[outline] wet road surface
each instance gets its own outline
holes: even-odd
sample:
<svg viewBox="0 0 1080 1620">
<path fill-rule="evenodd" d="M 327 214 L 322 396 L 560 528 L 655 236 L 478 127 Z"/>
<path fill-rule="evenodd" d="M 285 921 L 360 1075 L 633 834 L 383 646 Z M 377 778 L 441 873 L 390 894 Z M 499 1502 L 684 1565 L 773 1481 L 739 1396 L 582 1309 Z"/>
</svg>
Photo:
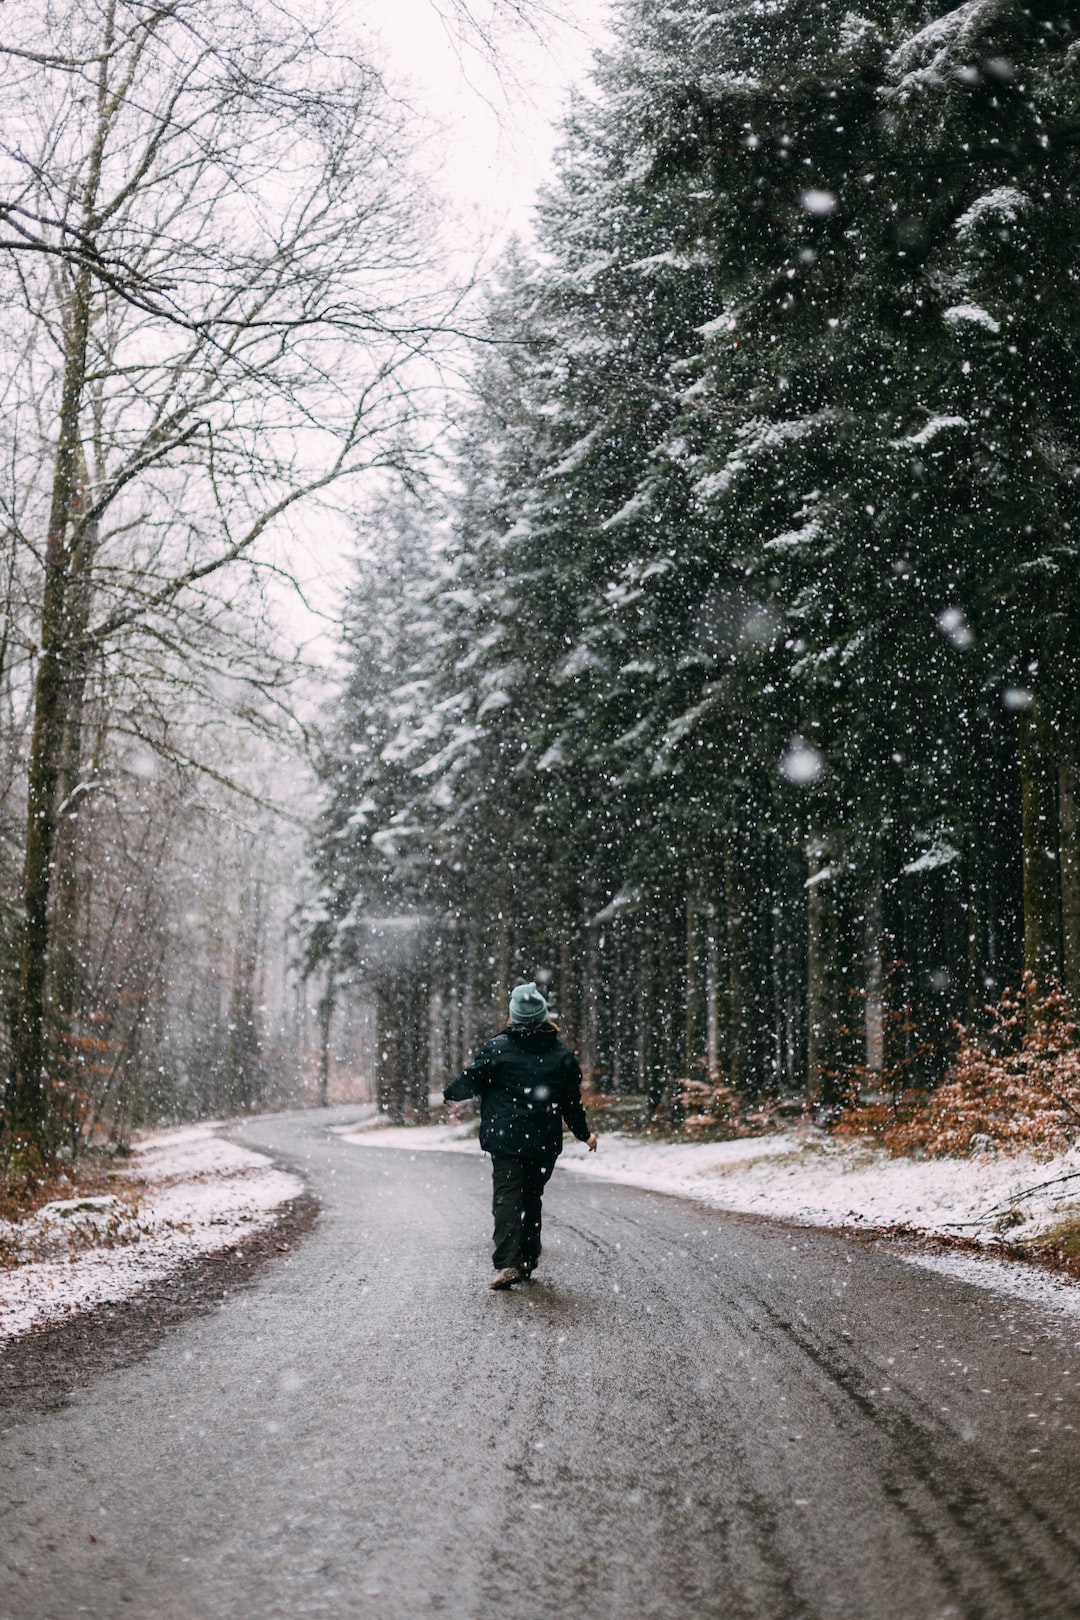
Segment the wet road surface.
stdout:
<svg viewBox="0 0 1080 1620">
<path fill-rule="evenodd" d="M 459 1155 L 356 1148 L 326 1133 L 336 1113 L 263 1118 L 244 1128 L 243 1138 L 302 1166 L 325 1207 L 315 1232 L 209 1315 L 185 1324 L 137 1366 L 100 1378 L 64 1409 L 8 1427 L 0 1439 L 0 1615 L 5 1619 L 297 1620 L 301 1617 L 481 1620 L 935 1620 L 1053 1620 L 1080 1615 L 1080 1322 L 1063 1326 L 1036 1309 L 919 1269 L 872 1245 L 702 1209 L 683 1201 L 556 1172 L 545 1199 L 545 1253 L 536 1282 L 507 1294 L 488 1293 L 488 1163 Z"/>
</svg>

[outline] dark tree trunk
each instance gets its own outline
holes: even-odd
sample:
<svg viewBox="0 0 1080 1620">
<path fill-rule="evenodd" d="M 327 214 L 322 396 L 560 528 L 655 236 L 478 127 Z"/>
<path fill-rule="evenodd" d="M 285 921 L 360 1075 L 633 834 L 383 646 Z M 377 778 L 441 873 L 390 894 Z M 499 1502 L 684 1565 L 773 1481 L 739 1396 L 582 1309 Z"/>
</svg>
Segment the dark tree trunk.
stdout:
<svg viewBox="0 0 1080 1620">
<path fill-rule="evenodd" d="M 262 917 L 262 887 L 257 883 L 242 896 L 234 946 L 233 971 L 229 1010 L 226 1084 L 228 1099 L 233 1107 L 252 1109 L 261 1090 L 260 1045 L 256 1014 L 256 985 Z"/>
<path fill-rule="evenodd" d="M 559 935 L 559 956 L 557 1005 L 564 1037 L 571 1046 L 577 1047 L 580 1022 L 575 991 L 570 927 L 563 925 Z"/>
<path fill-rule="evenodd" d="M 1062 966 L 1061 847 L 1058 810 L 1059 770 L 1055 744 L 1052 706 L 1048 694 L 1040 693 L 1031 710 L 1021 716 L 1020 727 L 1024 873 L 1024 966 L 1039 991 L 1045 991 L 1051 983 L 1060 982 Z"/>
<path fill-rule="evenodd" d="M 822 849 L 810 856 L 807 895 L 807 1054 L 808 1092 L 813 1101 L 828 1105 L 837 1100 L 839 1083 L 841 1025 L 837 877 Z"/>
<path fill-rule="evenodd" d="M 382 980 L 376 988 L 376 1030 L 377 1036 L 376 1059 L 378 1109 L 389 1116 L 394 1125 L 404 1124 L 404 1102 L 402 1034 L 398 981 L 395 977 Z"/>
<path fill-rule="evenodd" d="M 676 1008 L 675 959 L 682 956 L 680 931 L 676 918 L 660 896 L 655 896 L 654 903 L 657 913 L 655 934 L 657 947 L 655 965 L 657 984 L 653 999 L 654 1053 L 661 1083 L 676 1076 L 679 1071 L 681 1056 L 681 1041 L 676 1041 L 676 1030 L 681 1034 Z"/>
<path fill-rule="evenodd" d="M 637 1001 L 639 1012 L 639 1090 L 647 1096 L 649 1115 L 654 1114 L 661 1100 L 663 1084 L 662 1069 L 656 1049 L 655 1007 L 656 991 L 656 966 L 654 956 L 654 923 L 651 904 L 647 912 L 642 935 L 639 960 L 639 990 Z"/>
<path fill-rule="evenodd" d="M 597 929 L 587 925 L 586 944 L 578 1002 L 580 1021 L 580 1036 L 581 1048 L 579 1056 L 582 1069 L 587 1074 L 595 1073 L 599 1066 L 596 1019 L 598 966 L 600 950 Z"/>
<path fill-rule="evenodd" d="M 724 844 L 725 953 L 727 967 L 726 1052 L 729 1084 L 736 1090 L 742 1092 L 746 1090 L 748 1071 L 748 1034 L 745 998 L 745 920 L 743 912 L 743 898 L 731 836 L 727 835 Z"/>
<path fill-rule="evenodd" d="M 720 965 L 718 947 L 718 922 L 715 905 L 710 902 L 705 911 L 704 1015 L 705 1025 L 705 1045 L 707 1072 L 710 1082 L 715 1085 L 721 1082 L 718 986 Z"/>
<path fill-rule="evenodd" d="M 401 1012 L 404 1034 L 403 1045 L 406 1068 L 403 1085 L 416 1123 L 426 1123 L 430 1117 L 429 1100 L 431 1086 L 429 1009 L 431 998 L 430 984 L 425 976 L 403 975 L 401 987 Z"/>
<path fill-rule="evenodd" d="M 322 1107 L 329 1106 L 328 1090 L 331 1048 L 331 1028 L 334 1009 L 334 984 L 332 967 L 328 967 L 326 986 L 318 1004 L 318 1018 L 320 1042 L 319 1051 L 319 1100 Z"/>
<path fill-rule="evenodd" d="M 983 854 L 979 826 L 970 823 L 964 845 L 962 876 L 963 887 L 961 899 L 966 936 L 965 969 L 963 992 L 963 1021 L 970 1030 L 983 1022 L 983 1008 L 986 1002 L 986 983 L 988 959 L 986 890 L 983 875 Z"/>
<path fill-rule="evenodd" d="M 685 917 L 685 1012 L 683 1030 L 683 1071 L 688 1077 L 708 1068 L 705 1005 L 705 981 L 701 906 L 697 896 L 688 885 L 686 892 Z"/>
<path fill-rule="evenodd" d="M 509 914 L 510 901 L 505 874 L 500 880 L 497 895 L 497 905 L 492 1020 L 494 1027 L 502 1027 L 508 1016 L 508 1005 L 511 986 L 511 944 Z"/>
<path fill-rule="evenodd" d="M 1077 718 L 1075 709 L 1070 706 L 1063 715 L 1059 733 L 1059 820 L 1062 940 L 1062 982 L 1075 1012 L 1080 1012 L 1080 846 L 1077 841 L 1080 828 L 1080 763 L 1077 746 Z"/>
<path fill-rule="evenodd" d="M 32 734 L 27 777 L 27 815 L 22 893 L 23 917 L 18 984 L 12 1028 L 12 1071 L 6 1099 L 7 1130 L 13 1142 L 24 1142 L 46 1158 L 51 1155 L 50 1100 L 46 1072 L 47 1041 L 46 1002 L 50 940 L 50 895 L 56 833 L 57 791 L 69 718 L 71 634 L 71 573 L 79 552 L 69 544 L 69 528 L 77 497 L 81 464 L 80 415 L 85 384 L 90 310 L 90 277 L 82 270 L 75 275 L 68 311 L 66 355 L 46 546 L 39 660 L 34 689 Z"/>
</svg>

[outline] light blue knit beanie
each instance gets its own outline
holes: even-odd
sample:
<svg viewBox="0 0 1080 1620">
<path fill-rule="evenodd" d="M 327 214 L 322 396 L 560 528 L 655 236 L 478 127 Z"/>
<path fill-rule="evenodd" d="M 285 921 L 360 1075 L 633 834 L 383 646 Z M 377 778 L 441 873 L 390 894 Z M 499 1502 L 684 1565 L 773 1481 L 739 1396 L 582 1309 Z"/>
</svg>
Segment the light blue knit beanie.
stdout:
<svg viewBox="0 0 1080 1620">
<path fill-rule="evenodd" d="M 511 994 L 509 1004 L 509 1012 L 511 1023 L 517 1027 L 530 1027 L 542 1023 L 547 1015 L 549 1005 L 534 981 L 516 987 Z"/>
</svg>

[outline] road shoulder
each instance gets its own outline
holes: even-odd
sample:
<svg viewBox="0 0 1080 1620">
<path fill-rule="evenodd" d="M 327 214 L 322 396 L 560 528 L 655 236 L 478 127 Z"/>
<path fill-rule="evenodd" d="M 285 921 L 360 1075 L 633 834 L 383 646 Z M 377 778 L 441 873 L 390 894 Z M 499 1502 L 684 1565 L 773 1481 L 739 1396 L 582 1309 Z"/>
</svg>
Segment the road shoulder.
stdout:
<svg viewBox="0 0 1080 1620">
<path fill-rule="evenodd" d="M 216 1311 L 230 1295 L 251 1285 L 266 1264 L 286 1261 L 317 1222 L 319 1201 L 306 1189 L 278 1207 L 273 1223 L 254 1229 L 240 1241 L 198 1258 L 183 1260 L 130 1297 L 91 1309 L 8 1340 L 0 1346 L 0 1421 L 5 1428 L 41 1412 L 62 1408 L 95 1378 L 136 1362 L 156 1348 L 169 1332 L 188 1319 Z"/>
<path fill-rule="evenodd" d="M 564 1169 L 595 1180 L 616 1182 L 691 1200 L 738 1215 L 754 1215 L 788 1225 L 824 1228 L 872 1243 L 884 1242 L 909 1261 L 1039 1305 L 1080 1315 L 1080 1258 L 1054 1242 L 1054 1235 L 1080 1220 L 1080 1149 L 1045 1160 L 1026 1154 L 981 1154 L 962 1159 L 901 1159 L 870 1143 L 830 1138 L 826 1133 L 802 1128 L 724 1142 L 690 1143 L 612 1134 L 602 1137 L 595 1156 L 575 1142 L 567 1142 L 561 1162 Z M 342 1140 L 356 1146 L 480 1154 L 474 1130 L 467 1122 L 393 1128 L 377 1120 L 336 1129 Z"/>
<path fill-rule="evenodd" d="M 205 1313 L 247 1282 L 264 1263 L 287 1256 L 315 1222 L 319 1204 L 292 1167 L 234 1138 L 237 1121 L 201 1123 L 146 1135 L 136 1142 L 132 1156 L 87 1190 L 73 1177 L 69 1195 L 35 1206 L 24 1219 L 3 1221 L 0 1279 L 0 1409 L 11 1415 L 63 1406 L 73 1391 L 97 1375 L 131 1362 L 155 1347 L 167 1330 L 190 1316 Z"/>
</svg>

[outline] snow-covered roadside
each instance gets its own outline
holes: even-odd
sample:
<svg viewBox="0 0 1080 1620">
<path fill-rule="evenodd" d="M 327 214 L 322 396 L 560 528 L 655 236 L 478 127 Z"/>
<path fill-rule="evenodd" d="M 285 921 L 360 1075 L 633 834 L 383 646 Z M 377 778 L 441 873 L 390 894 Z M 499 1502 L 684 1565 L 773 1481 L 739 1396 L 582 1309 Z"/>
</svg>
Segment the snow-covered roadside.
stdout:
<svg viewBox="0 0 1080 1620">
<path fill-rule="evenodd" d="M 756 1213 L 804 1224 L 870 1229 L 900 1226 L 930 1235 L 963 1237 L 989 1245 L 1006 1229 L 1011 1240 L 1027 1240 L 1080 1209 L 1080 1149 L 1042 1163 L 1027 1156 L 981 1156 L 969 1159 L 906 1160 L 894 1158 L 872 1146 L 832 1139 L 805 1129 L 723 1143 L 666 1143 L 606 1134 L 593 1156 L 579 1143 L 568 1143 L 560 1163 L 577 1174 L 683 1196 L 735 1212 Z M 923 1253 L 913 1245 L 904 1251 L 908 1259 L 995 1289 L 1080 1314 L 1080 1286 L 1030 1266 L 971 1254 Z M 340 1129 L 343 1140 L 374 1147 L 481 1152 L 472 1126 L 458 1126 Z"/>
<path fill-rule="evenodd" d="M 298 1177 L 275 1169 L 264 1155 L 225 1140 L 218 1134 L 228 1122 L 207 1122 L 149 1135 L 138 1141 L 131 1165 L 118 1173 L 116 1197 L 62 1200 L 45 1206 L 18 1228 L 3 1223 L 7 1252 L 22 1252 L 25 1262 L 0 1271 L 0 1341 L 57 1323 L 94 1308 L 128 1299 L 190 1260 L 232 1247 L 238 1240 L 272 1223 L 280 1206 L 304 1190 Z"/>
</svg>

